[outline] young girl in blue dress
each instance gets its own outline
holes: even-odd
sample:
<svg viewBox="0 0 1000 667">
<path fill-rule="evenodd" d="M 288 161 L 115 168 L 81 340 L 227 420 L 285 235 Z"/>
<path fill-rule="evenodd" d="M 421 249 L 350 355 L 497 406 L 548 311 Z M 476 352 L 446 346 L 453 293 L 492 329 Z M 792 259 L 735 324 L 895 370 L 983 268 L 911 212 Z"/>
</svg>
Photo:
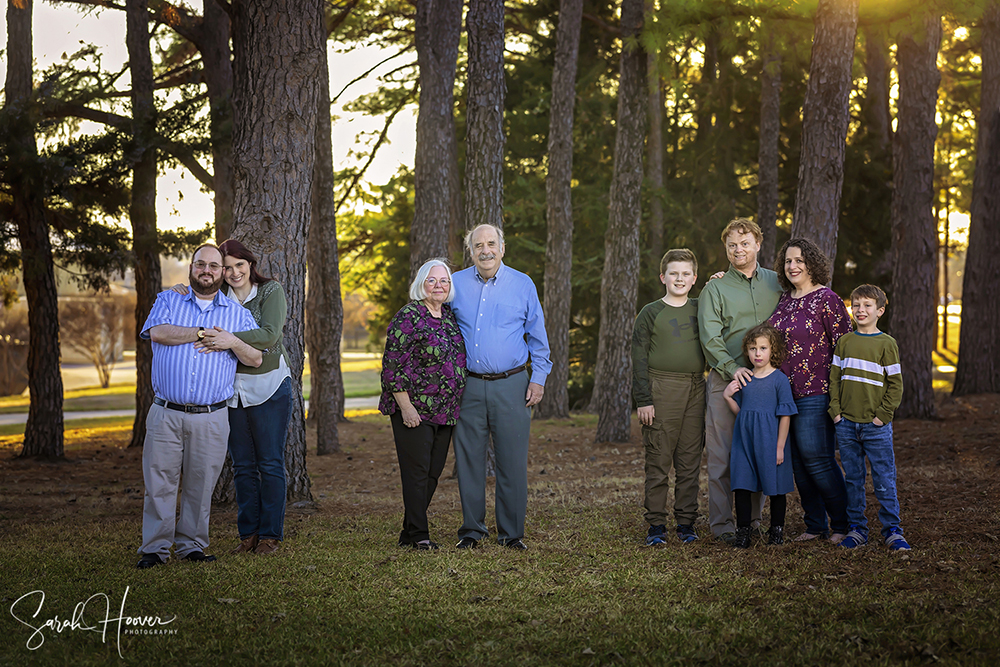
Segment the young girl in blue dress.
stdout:
<svg viewBox="0 0 1000 667">
<path fill-rule="evenodd" d="M 733 546 L 743 548 L 750 547 L 751 494 L 758 491 L 770 497 L 771 526 L 768 532 L 768 544 L 778 545 L 783 543 L 783 531 L 786 509 L 786 494 L 794 489 L 791 456 L 785 457 L 790 417 L 797 413 L 788 377 L 778 370 L 787 355 L 782 334 L 767 322 L 749 329 L 742 342 L 743 352 L 753 365 L 753 378 L 744 386 L 734 379 L 723 393 L 730 408 L 736 416 L 730 461 L 731 483 L 735 496 L 737 531 Z"/>
</svg>

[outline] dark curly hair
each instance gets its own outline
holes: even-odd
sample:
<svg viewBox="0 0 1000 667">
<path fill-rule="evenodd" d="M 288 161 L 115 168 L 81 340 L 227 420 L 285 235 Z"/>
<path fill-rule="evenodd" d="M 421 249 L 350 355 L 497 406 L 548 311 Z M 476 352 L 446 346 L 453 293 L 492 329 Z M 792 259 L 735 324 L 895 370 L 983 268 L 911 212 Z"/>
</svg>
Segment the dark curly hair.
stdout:
<svg viewBox="0 0 1000 667">
<path fill-rule="evenodd" d="M 793 287 L 785 274 L 785 263 L 787 249 L 791 247 L 800 248 L 809 276 L 815 285 L 825 285 L 830 282 L 831 264 L 830 260 L 814 242 L 805 238 L 793 238 L 786 242 L 777 253 L 774 266 L 780 284 L 783 290 L 792 291 Z"/>
<path fill-rule="evenodd" d="M 787 350 L 782 333 L 768 322 L 764 322 L 751 328 L 745 335 L 742 342 L 742 351 L 749 361 L 748 346 L 758 338 L 762 337 L 767 339 L 771 347 L 770 365 L 776 369 L 780 368 L 787 358 Z"/>
</svg>

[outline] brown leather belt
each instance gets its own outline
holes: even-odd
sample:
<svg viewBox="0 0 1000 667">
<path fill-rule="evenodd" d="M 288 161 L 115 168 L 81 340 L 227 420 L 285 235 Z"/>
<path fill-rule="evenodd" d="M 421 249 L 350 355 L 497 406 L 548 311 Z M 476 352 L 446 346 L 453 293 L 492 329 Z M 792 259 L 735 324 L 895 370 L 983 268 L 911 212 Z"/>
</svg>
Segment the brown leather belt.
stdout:
<svg viewBox="0 0 1000 667">
<path fill-rule="evenodd" d="M 501 373 L 493 373 L 481 374 L 470 371 L 466 371 L 468 375 L 475 378 L 487 381 L 491 381 L 508 378 L 509 377 L 517 374 L 523 371 L 527 368 L 527 364 L 525 364 Z"/>
</svg>

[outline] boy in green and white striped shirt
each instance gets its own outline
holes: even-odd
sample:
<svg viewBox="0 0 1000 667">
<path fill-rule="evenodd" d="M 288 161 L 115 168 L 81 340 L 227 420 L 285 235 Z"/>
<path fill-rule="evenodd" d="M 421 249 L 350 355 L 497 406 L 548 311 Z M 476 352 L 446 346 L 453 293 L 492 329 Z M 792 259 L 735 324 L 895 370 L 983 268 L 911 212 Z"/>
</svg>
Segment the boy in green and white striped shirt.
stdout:
<svg viewBox="0 0 1000 667">
<path fill-rule="evenodd" d="M 882 289 L 872 285 L 861 285 L 851 293 L 852 310 L 858 329 L 841 337 L 836 344 L 830 374 L 830 414 L 834 422 L 847 486 L 850 529 L 841 546 L 854 548 L 868 543 L 868 532 L 865 511 L 866 455 L 871 465 L 874 490 L 880 506 L 878 514 L 885 542 L 893 551 L 909 551 L 910 547 L 901 532 L 891 422 L 901 400 L 903 388 L 898 347 L 894 339 L 877 328 L 878 321 L 885 311 L 887 299 Z"/>
</svg>

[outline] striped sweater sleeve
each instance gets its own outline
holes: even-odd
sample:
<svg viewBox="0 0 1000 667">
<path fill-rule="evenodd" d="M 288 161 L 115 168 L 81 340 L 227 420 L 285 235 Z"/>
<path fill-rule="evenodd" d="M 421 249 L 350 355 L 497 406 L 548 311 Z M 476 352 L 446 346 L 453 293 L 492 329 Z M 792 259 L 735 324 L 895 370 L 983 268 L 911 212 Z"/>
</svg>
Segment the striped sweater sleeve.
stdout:
<svg viewBox="0 0 1000 667">
<path fill-rule="evenodd" d="M 886 335 L 882 352 L 882 365 L 885 370 L 886 377 L 885 382 L 885 389 L 880 403 L 875 410 L 875 416 L 886 425 L 893 420 L 895 410 L 900 406 L 903 390 L 901 367 L 898 347 L 893 338 Z"/>
</svg>

